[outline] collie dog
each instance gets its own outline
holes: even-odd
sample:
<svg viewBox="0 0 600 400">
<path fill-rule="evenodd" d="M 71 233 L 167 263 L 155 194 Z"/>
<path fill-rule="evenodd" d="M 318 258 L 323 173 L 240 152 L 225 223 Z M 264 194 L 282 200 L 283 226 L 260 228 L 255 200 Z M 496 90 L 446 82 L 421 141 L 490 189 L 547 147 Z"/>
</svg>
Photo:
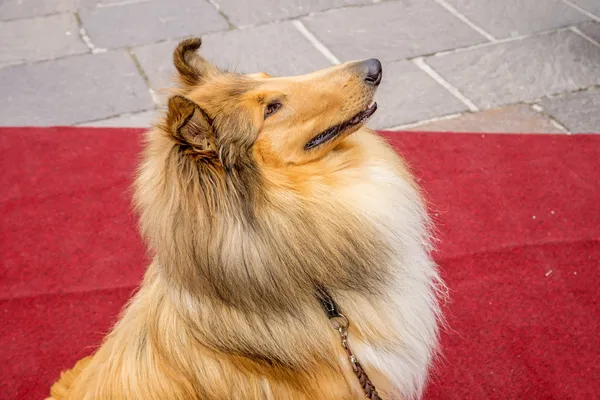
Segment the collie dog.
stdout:
<svg viewBox="0 0 600 400">
<path fill-rule="evenodd" d="M 404 162 L 384 139 L 363 125 L 378 107 L 372 100 L 383 74 L 380 62 L 374 59 L 346 63 L 302 76 L 272 77 L 264 73 L 246 75 L 220 70 L 199 56 L 200 38 L 182 40 L 173 53 L 179 84 L 170 94 L 167 111 L 157 126 L 146 133 L 145 148 L 134 186 L 134 205 L 139 215 L 141 232 L 153 257 L 141 285 L 98 350 L 65 372 L 50 390 L 53 399 L 151 400 L 224 399 L 348 399 L 365 397 L 365 385 L 376 389 L 382 399 L 420 398 L 437 348 L 442 283 L 431 255 L 430 225 L 421 193 Z M 320 292 L 340 310 L 330 322 Z M 357 378 L 356 365 L 365 375 Z"/>
</svg>

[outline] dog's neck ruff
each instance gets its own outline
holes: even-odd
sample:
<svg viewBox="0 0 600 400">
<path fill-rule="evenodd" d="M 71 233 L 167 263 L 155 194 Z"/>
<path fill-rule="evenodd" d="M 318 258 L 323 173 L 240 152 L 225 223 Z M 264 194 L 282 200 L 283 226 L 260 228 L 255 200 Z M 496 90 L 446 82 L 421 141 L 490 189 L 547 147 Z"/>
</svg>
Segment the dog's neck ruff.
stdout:
<svg viewBox="0 0 600 400">
<path fill-rule="evenodd" d="M 318 287 L 316 293 L 317 297 L 321 303 L 324 310 L 331 323 L 332 327 L 339 332 L 342 345 L 347 353 L 348 358 L 365 394 L 366 398 L 373 400 L 382 400 L 373 384 L 364 369 L 350 349 L 348 343 L 348 334 L 349 320 L 340 312 L 337 304 L 324 287 Z"/>
</svg>

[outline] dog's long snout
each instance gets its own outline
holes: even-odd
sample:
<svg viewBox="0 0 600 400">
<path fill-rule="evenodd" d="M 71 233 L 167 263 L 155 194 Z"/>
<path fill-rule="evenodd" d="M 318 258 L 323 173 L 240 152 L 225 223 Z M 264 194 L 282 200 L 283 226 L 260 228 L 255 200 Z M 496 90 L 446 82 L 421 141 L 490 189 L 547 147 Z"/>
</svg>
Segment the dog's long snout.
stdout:
<svg viewBox="0 0 600 400">
<path fill-rule="evenodd" d="M 377 59 L 368 59 L 360 63 L 360 68 L 364 69 L 365 77 L 364 79 L 367 84 L 369 84 L 376 86 L 380 84 L 382 77 L 382 67 L 381 62 Z"/>
</svg>

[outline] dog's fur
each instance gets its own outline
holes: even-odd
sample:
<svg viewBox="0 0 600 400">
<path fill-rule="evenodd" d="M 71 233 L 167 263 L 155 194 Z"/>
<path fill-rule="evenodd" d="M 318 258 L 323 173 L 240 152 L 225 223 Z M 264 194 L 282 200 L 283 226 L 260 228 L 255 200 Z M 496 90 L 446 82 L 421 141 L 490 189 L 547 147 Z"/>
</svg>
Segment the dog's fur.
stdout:
<svg viewBox="0 0 600 400">
<path fill-rule="evenodd" d="M 134 186 L 142 233 L 154 256 L 139 289 L 100 348 L 69 371 L 50 389 L 55 400 L 72 399 L 346 399 L 364 396 L 338 338 L 314 294 L 317 286 L 327 287 L 350 322 L 349 343 L 384 399 L 420 397 L 437 344 L 439 316 L 438 296 L 441 283 L 430 253 L 428 220 L 419 190 L 402 160 L 384 140 L 361 124 L 343 130 L 335 139 L 308 150 L 304 145 L 325 129 L 350 119 L 370 104 L 376 88 L 366 84 L 357 62 L 344 64 L 303 76 L 274 79 L 265 74 L 244 75 L 222 71 L 197 56 L 200 39 L 188 39 L 179 44 L 173 57 L 181 84 L 170 99 L 167 112 L 159 126 L 147 132 L 144 157 Z M 279 103 L 281 108 L 265 119 L 265 108 L 275 109 Z"/>
</svg>

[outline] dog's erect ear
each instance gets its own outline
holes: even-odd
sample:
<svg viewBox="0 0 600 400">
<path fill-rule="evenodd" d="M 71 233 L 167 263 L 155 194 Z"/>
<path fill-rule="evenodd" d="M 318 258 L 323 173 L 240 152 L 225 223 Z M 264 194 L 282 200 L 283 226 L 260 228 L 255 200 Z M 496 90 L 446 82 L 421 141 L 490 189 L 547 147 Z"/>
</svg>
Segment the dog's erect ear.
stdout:
<svg viewBox="0 0 600 400">
<path fill-rule="evenodd" d="M 174 65 L 178 72 L 182 84 L 191 86 L 199 84 L 210 68 L 210 64 L 197 54 L 197 51 L 200 47 L 202 42 L 200 38 L 189 38 L 180 42 L 173 53 L 173 59 Z"/>
<path fill-rule="evenodd" d="M 215 143 L 216 139 L 212 125 L 212 121 L 208 115 L 196 104 L 190 100 L 182 96 L 177 95 L 169 99 L 167 116 L 166 121 L 166 127 L 174 138 L 181 144 L 188 145 L 197 150 L 209 150 L 216 151 L 216 147 Z"/>
</svg>

